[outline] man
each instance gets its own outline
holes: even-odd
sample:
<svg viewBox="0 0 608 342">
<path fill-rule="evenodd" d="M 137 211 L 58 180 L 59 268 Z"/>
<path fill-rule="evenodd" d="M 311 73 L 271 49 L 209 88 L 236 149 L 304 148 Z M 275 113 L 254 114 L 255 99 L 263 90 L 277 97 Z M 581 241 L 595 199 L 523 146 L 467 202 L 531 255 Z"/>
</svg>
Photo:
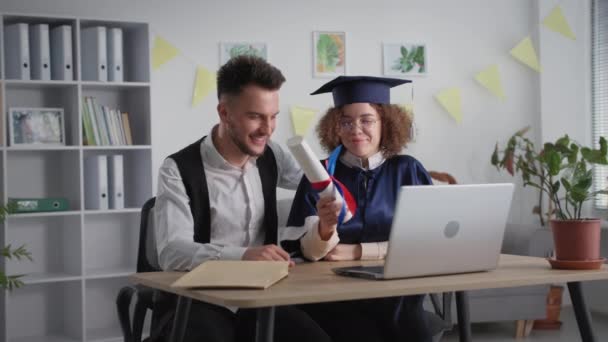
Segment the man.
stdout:
<svg viewBox="0 0 608 342">
<path fill-rule="evenodd" d="M 214 127 L 209 135 L 167 158 L 161 166 L 155 210 L 156 243 L 161 268 L 165 270 L 190 270 L 206 260 L 266 260 L 289 261 L 290 257 L 277 243 L 276 186 L 295 189 L 303 175 L 290 154 L 269 139 L 276 126 L 276 119 L 279 112 L 279 90 L 285 79 L 280 71 L 260 58 L 242 56 L 233 59 L 220 68 L 217 78 L 219 124 Z M 186 335 L 186 341 L 239 341 L 251 339 L 255 328 L 255 311 L 221 307 L 199 302 L 193 302 Z M 277 341 L 324 341 L 330 339 L 306 314 L 294 307 L 279 307 L 276 312 L 275 337 Z M 319 238 L 309 239 L 304 244 L 316 244 L 313 249 L 321 251 L 330 247 Z"/>
</svg>

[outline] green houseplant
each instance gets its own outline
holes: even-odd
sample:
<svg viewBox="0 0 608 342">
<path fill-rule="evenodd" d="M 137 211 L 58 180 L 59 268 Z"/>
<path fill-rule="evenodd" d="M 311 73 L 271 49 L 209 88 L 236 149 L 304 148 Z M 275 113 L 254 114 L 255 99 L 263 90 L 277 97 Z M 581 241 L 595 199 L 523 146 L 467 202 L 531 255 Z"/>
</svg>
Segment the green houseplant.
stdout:
<svg viewBox="0 0 608 342">
<path fill-rule="evenodd" d="M 0 257 L 3 258 L 12 259 L 14 258 L 18 260 L 24 259 L 28 259 L 32 262 L 31 253 L 26 250 L 24 246 L 13 249 L 10 244 L 0 248 Z M 8 275 L 1 271 L 0 272 L 0 289 L 6 289 L 11 290 L 18 287 L 23 286 L 23 282 L 19 279 L 23 276 L 21 275 Z M 0 222 L 3 222 L 9 212 L 9 208 L 4 206 L 0 206 Z"/>
<path fill-rule="evenodd" d="M 524 186 L 532 186 L 540 191 L 539 205 L 536 211 L 544 224 L 542 205 L 544 194 L 549 200 L 549 207 L 545 215 L 550 222 L 554 237 L 556 260 L 579 261 L 599 260 L 600 227 L 601 223 L 599 219 L 582 217 L 582 209 L 585 202 L 599 195 L 608 195 L 608 189 L 592 192 L 592 165 L 608 165 L 608 145 L 604 136 L 599 139 L 599 150 L 583 146 L 565 135 L 552 143 L 544 143 L 542 150 L 536 150 L 533 142 L 524 136 L 530 128 L 527 127 L 515 133 L 508 141 L 505 148 L 501 150 L 497 142 L 490 162 L 499 169 L 506 169 L 512 176 L 517 172 L 521 174 Z"/>
</svg>

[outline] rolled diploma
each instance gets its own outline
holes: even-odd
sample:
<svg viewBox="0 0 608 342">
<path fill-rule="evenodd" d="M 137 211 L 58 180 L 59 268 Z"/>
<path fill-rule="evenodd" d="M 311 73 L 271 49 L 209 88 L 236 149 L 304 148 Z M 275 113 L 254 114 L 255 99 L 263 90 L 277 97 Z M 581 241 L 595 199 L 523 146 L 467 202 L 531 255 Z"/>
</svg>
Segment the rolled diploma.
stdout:
<svg viewBox="0 0 608 342">
<path fill-rule="evenodd" d="M 318 158 L 304 139 L 300 136 L 294 136 L 287 141 L 287 145 L 292 154 L 299 164 L 308 180 L 312 183 L 322 182 L 330 180 L 330 176 L 320 162 Z M 320 197 L 326 197 L 331 196 L 335 197 L 336 201 L 342 204 L 344 201 L 333 182 L 330 182 L 326 188 L 319 192 Z M 352 214 L 346 205 L 346 211 L 343 222 L 346 222 L 352 218 Z"/>
</svg>

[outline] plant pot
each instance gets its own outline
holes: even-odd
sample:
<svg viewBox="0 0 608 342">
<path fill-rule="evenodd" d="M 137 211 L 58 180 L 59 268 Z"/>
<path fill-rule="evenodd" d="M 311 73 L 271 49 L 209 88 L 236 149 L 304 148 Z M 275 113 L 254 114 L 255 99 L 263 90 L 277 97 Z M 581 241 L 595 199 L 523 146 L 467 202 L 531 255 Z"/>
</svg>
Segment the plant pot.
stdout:
<svg viewBox="0 0 608 342">
<path fill-rule="evenodd" d="M 600 243 L 601 219 L 585 219 L 583 220 L 551 220 L 550 224 L 553 232 L 555 251 L 555 256 L 557 260 L 572 261 L 587 261 L 598 260 L 600 257 Z"/>
<path fill-rule="evenodd" d="M 534 329 L 551 330 L 560 329 L 562 323 L 559 319 L 561 310 L 563 287 L 561 286 L 556 286 L 552 285 L 547 296 L 546 305 L 546 318 L 544 319 L 534 321 Z"/>
</svg>

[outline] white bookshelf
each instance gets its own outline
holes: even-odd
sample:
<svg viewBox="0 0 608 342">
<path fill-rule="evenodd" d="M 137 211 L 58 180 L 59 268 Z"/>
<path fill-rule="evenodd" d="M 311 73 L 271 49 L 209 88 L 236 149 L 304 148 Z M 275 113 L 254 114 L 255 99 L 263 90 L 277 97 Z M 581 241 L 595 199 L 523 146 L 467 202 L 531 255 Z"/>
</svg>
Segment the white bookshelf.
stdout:
<svg viewBox="0 0 608 342">
<path fill-rule="evenodd" d="M 0 226 L 0 247 L 9 244 L 15 247 L 24 244 L 35 261 L 0 260 L 0 269 L 10 274 L 23 274 L 24 287 L 11 291 L 0 291 L 0 342 L 122 341 L 122 337 L 115 306 L 115 299 L 119 289 L 128 283 L 127 277 L 135 271 L 139 229 L 139 211 L 144 202 L 152 196 L 150 58 L 150 37 L 148 24 L 72 17 L 40 16 L 12 14 L 0 14 L 0 193 L 3 204 L 11 197 L 62 197 L 68 199 L 69 207 L 67 211 L 10 215 Z M 12 23 L 67 25 L 72 26 L 73 81 L 53 80 L 49 81 L 6 79 L 6 51 L 4 31 Z M 82 29 L 95 26 L 118 27 L 123 29 L 124 82 L 101 82 L 80 77 L 83 66 L 93 61 L 82 59 Z M 66 146 L 10 146 L 7 112 L 10 107 L 58 107 L 64 109 Z M 88 156 L 122 154 L 124 162 L 124 209 L 85 209 L 85 192 L 91 177 L 84 172 L 84 161 Z M 128 146 L 83 146 L 82 106 L 84 96 L 93 96 L 100 104 L 129 113 L 133 144 Z"/>
</svg>

